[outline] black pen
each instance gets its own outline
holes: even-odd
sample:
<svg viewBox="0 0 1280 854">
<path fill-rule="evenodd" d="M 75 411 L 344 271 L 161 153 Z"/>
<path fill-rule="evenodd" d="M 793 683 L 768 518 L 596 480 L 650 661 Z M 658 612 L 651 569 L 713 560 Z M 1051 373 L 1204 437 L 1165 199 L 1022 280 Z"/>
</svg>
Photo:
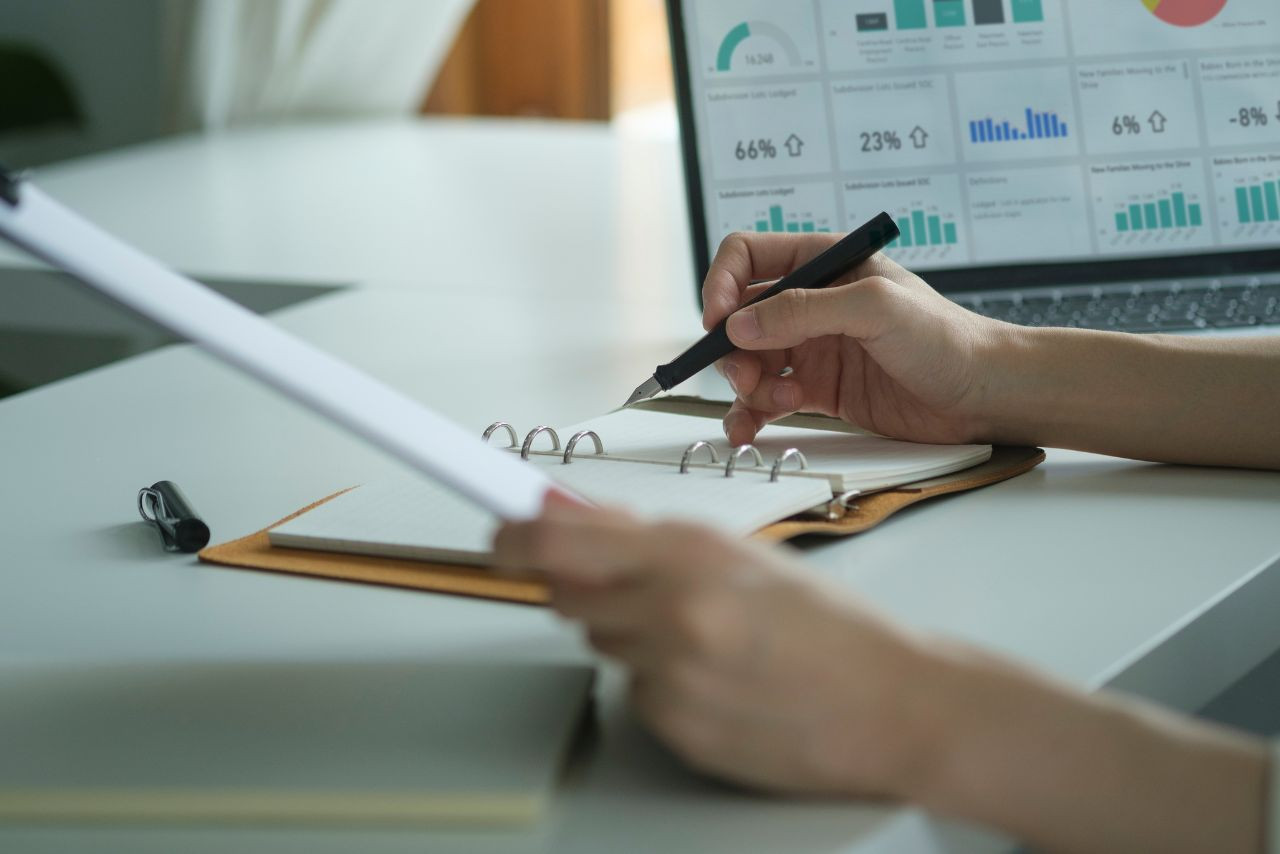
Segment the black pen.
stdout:
<svg viewBox="0 0 1280 854">
<path fill-rule="evenodd" d="M 194 553 L 209 543 L 210 531 L 206 523 L 201 520 L 182 491 L 172 481 L 164 480 L 140 490 L 138 496 L 138 511 L 143 520 L 154 525 L 159 532 L 164 548 L 168 551 Z"/>
<path fill-rule="evenodd" d="M 851 269 L 869 258 L 899 236 L 898 226 L 887 213 L 882 212 L 807 263 L 790 273 L 748 304 L 753 305 L 789 289 L 798 288 L 814 289 L 826 287 Z M 652 377 L 636 388 L 623 407 L 653 397 L 661 391 L 667 391 L 705 369 L 735 349 L 727 334 L 727 317 L 714 328 L 673 361 L 657 367 Z"/>
</svg>

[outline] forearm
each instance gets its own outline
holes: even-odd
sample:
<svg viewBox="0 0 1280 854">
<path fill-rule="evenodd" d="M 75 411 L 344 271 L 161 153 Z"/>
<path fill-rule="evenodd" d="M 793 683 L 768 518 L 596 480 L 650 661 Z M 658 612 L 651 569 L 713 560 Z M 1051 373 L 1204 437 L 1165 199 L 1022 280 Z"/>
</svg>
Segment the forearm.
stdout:
<svg viewBox="0 0 1280 854">
<path fill-rule="evenodd" d="M 995 370 L 986 390 L 992 420 L 988 428 L 993 441 L 1069 448 L 1154 461 L 1280 469 L 1280 338 L 1219 339 L 1157 335 L 1146 336 L 1078 330 L 1009 328 L 1000 344 Z"/>
<path fill-rule="evenodd" d="M 1084 696 L 1013 666 L 966 650 L 938 654 L 932 702 L 939 711 L 931 741 L 939 762 L 917 764 L 926 771 L 906 795 L 939 813 L 994 826 L 1038 848 L 1063 852 L 1158 851 L 1168 854 L 1180 852 L 1262 852 L 1269 764 L 1265 745 L 1248 738 L 1181 718 L 1132 701 Z"/>
</svg>

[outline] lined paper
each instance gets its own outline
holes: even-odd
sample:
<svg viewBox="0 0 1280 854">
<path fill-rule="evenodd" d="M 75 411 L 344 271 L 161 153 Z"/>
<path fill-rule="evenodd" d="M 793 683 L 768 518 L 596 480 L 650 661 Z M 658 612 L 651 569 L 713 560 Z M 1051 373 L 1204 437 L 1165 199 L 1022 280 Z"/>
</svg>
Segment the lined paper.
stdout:
<svg viewBox="0 0 1280 854">
<path fill-rule="evenodd" d="M 276 546 L 479 565 L 490 562 L 492 537 L 501 521 L 494 515 L 465 502 L 435 483 L 409 478 L 378 482 L 352 490 L 268 532 L 271 543 Z M 597 503 L 620 506 L 646 519 L 673 518 L 708 524 L 732 535 L 744 536 L 775 521 L 822 504 L 831 499 L 830 489 L 823 480 L 794 478 L 770 482 L 768 471 L 743 469 L 727 479 L 722 469 L 694 469 L 682 475 L 676 467 L 655 466 L 583 457 L 566 466 L 559 457 L 533 455 L 527 463 L 573 491 Z"/>
<path fill-rule="evenodd" d="M 792 460 L 784 467 L 787 477 L 825 478 L 834 492 L 883 489 L 958 471 L 986 461 L 991 455 L 990 445 L 941 445 L 912 443 L 859 433 L 849 433 L 767 424 L 754 443 L 769 466 L 786 449 L 796 447 L 807 457 L 808 471 L 798 473 Z M 623 409 L 561 430 L 559 434 L 566 437 L 580 430 L 593 430 L 601 436 L 606 452 L 614 459 L 678 465 L 686 448 L 696 441 L 705 441 L 716 447 L 722 464 L 731 450 L 719 420 L 700 416 L 633 409 Z M 705 466 L 708 454 L 704 449 L 695 458 Z M 742 464 L 748 463 L 751 457 L 743 457 Z"/>
</svg>

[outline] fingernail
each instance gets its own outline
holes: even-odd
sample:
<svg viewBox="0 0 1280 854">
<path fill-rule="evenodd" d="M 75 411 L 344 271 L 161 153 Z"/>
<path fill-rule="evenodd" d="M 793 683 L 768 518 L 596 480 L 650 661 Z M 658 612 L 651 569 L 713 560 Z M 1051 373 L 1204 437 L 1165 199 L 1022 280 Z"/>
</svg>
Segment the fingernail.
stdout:
<svg viewBox="0 0 1280 854">
<path fill-rule="evenodd" d="M 733 364 L 726 364 L 724 368 L 724 374 L 736 396 L 738 392 L 738 388 L 736 382 L 739 370 L 737 366 Z"/>
<path fill-rule="evenodd" d="M 762 332 L 754 309 L 747 309 L 730 316 L 728 327 L 732 337 L 744 341 L 753 341 L 762 337 Z"/>
<path fill-rule="evenodd" d="M 781 410 L 794 410 L 798 405 L 796 390 L 791 384 L 780 384 L 774 388 L 772 396 L 774 404 Z"/>
</svg>

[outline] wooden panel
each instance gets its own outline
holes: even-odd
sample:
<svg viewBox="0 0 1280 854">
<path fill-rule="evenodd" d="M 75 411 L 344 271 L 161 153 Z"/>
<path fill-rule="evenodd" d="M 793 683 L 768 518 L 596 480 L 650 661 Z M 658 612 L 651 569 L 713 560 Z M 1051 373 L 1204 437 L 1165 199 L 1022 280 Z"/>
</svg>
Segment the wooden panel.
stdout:
<svg viewBox="0 0 1280 854">
<path fill-rule="evenodd" d="M 508 116 L 537 116 L 573 119 L 609 119 L 610 111 L 609 0 L 478 0 L 424 105 L 424 112 Z"/>
</svg>

